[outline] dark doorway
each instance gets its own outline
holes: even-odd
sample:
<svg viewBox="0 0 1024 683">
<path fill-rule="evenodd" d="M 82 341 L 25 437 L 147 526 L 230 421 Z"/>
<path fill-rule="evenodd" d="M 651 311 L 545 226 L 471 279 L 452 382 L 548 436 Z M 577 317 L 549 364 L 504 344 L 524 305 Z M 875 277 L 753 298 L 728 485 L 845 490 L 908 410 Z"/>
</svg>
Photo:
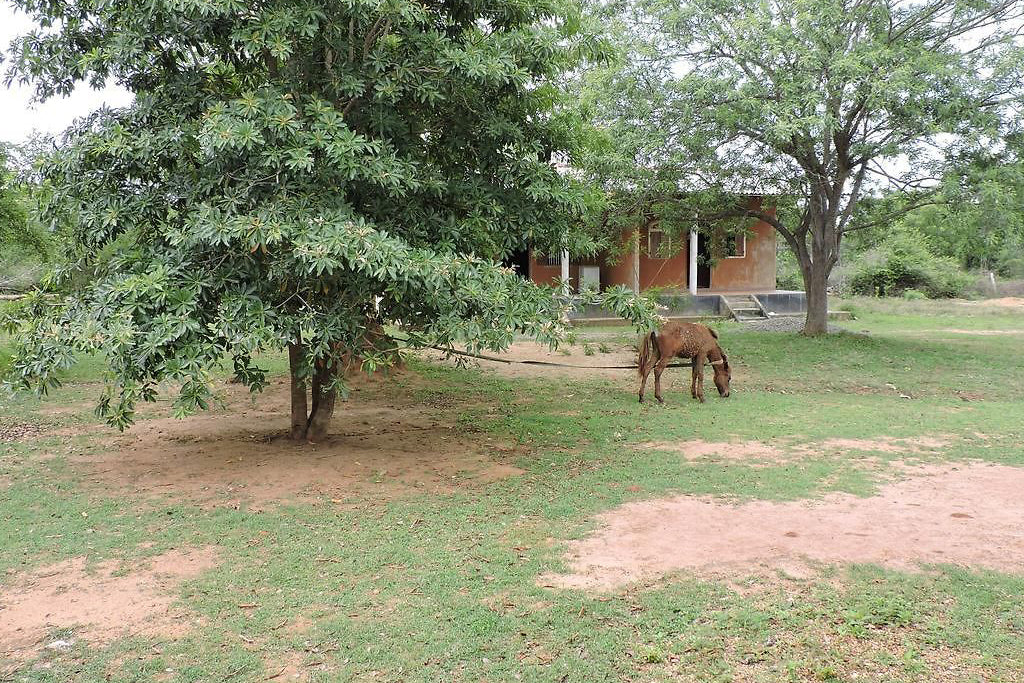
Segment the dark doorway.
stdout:
<svg viewBox="0 0 1024 683">
<path fill-rule="evenodd" d="M 697 288 L 711 288 L 711 261 L 709 245 L 707 237 L 702 233 L 698 233 L 697 266 Z"/>
<path fill-rule="evenodd" d="M 530 265 L 529 249 L 523 249 L 509 254 L 502 262 L 502 266 L 514 268 L 521 278 L 530 279 L 529 265 Z"/>
</svg>

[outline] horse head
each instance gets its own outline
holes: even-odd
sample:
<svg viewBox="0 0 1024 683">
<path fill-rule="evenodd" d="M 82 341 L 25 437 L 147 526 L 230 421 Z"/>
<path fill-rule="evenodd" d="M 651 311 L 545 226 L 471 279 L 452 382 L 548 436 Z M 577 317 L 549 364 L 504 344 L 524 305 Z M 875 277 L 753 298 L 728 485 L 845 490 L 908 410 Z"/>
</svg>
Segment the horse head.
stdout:
<svg viewBox="0 0 1024 683">
<path fill-rule="evenodd" d="M 712 366 L 714 369 L 714 382 L 719 392 L 722 397 L 729 397 L 730 393 L 731 370 L 728 361 L 727 356 L 722 352 L 720 360 L 712 360 Z"/>
</svg>

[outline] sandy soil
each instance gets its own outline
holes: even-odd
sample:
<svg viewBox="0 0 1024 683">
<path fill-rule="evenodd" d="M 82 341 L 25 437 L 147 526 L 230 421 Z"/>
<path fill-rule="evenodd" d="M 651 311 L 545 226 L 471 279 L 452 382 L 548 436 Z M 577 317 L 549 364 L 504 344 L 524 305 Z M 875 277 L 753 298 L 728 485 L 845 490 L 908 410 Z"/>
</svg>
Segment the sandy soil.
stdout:
<svg viewBox="0 0 1024 683">
<path fill-rule="evenodd" d="M 85 558 L 80 557 L 43 568 L 27 576 L 19 578 L 0 591 L 0 656 L 18 661 L 30 658 L 45 646 L 57 649 L 69 647 L 78 639 L 84 639 L 91 644 L 100 645 L 124 635 L 176 637 L 187 631 L 195 622 L 195 616 L 173 608 L 174 590 L 180 582 L 216 565 L 216 552 L 211 547 L 187 550 L 176 550 L 151 558 L 143 568 L 133 568 L 129 574 L 115 575 L 121 567 L 119 562 L 111 561 L 88 567 Z M 46 642 L 51 630 L 71 628 L 71 636 L 55 642 Z"/>
<path fill-rule="evenodd" d="M 706 497 L 683 496 L 628 504 L 600 516 L 601 530 L 589 537 L 571 544 L 569 559 L 571 574 L 541 577 L 542 585 L 607 591 L 639 580 L 650 580 L 677 570 L 747 575 L 763 570 L 810 571 L 815 563 L 873 563 L 906 570 L 918 569 L 922 564 L 946 563 L 1011 572 L 1024 572 L 1024 527 L 1019 523 L 1024 513 L 1024 468 L 975 464 L 963 467 L 920 469 L 916 475 L 884 487 L 878 495 L 866 498 L 834 494 L 822 500 L 780 503 L 761 501 L 732 505 Z"/>
<path fill-rule="evenodd" d="M 937 329 L 936 332 L 980 336 L 994 336 L 1017 335 L 1024 335 L 1024 330 L 973 330 L 949 328 Z"/>
<path fill-rule="evenodd" d="M 1024 297 L 1000 297 L 1002 298 L 986 299 L 969 302 L 970 304 L 974 305 L 1005 308 L 1018 309 L 1024 310 Z"/>
<path fill-rule="evenodd" d="M 570 355 L 557 351 L 551 352 L 547 346 L 527 341 L 516 342 L 504 352 L 483 354 L 514 361 L 535 360 L 584 367 L 580 368 L 522 364 L 511 364 L 482 360 L 470 360 L 471 364 L 505 377 L 528 377 L 545 376 L 578 377 L 582 371 L 587 377 L 603 377 L 620 380 L 631 385 L 636 384 L 636 371 L 632 369 L 607 369 L 598 366 L 635 366 L 637 355 L 634 346 L 608 342 L 611 353 L 602 353 L 597 344 L 593 344 L 594 354 L 589 356 L 584 353 L 582 345 L 561 347 Z M 436 351 L 424 351 L 422 356 L 440 361 L 444 354 Z M 445 362 L 455 365 L 454 359 Z"/>
<path fill-rule="evenodd" d="M 467 435 L 465 426 L 457 427 L 449 413 L 426 404 L 403 405 L 389 403 L 357 383 L 350 401 L 339 403 L 329 440 L 318 444 L 295 444 L 283 437 L 288 431 L 288 387 L 284 380 L 278 380 L 253 402 L 244 387 L 228 386 L 228 409 L 195 415 L 187 419 L 159 418 L 141 421 L 124 434 L 106 430 L 105 447 L 75 452 L 70 458 L 93 484 L 129 495 L 169 496 L 207 506 L 248 504 L 253 507 L 288 500 L 300 496 L 316 496 L 340 503 L 355 493 L 372 492 L 385 498 L 415 490 L 447 492 L 472 483 L 488 482 L 522 473 L 508 461 L 515 457 L 516 449 Z"/>
<path fill-rule="evenodd" d="M 796 461 L 809 456 L 819 456 L 826 453 L 848 453 L 853 451 L 919 455 L 927 454 L 942 450 L 952 442 L 946 437 L 922 436 L 911 438 L 881 437 L 870 439 L 855 439 L 833 438 L 818 442 L 794 444 L 782 443 L 777 445 L 753 441 L 711 442 L 700 440 L 647 442 L 640 444 L 639 448 L 677 453 L 687 461 L 697 461 L 707 459 L 766 465 L 777 465 Z"/>
</svg>

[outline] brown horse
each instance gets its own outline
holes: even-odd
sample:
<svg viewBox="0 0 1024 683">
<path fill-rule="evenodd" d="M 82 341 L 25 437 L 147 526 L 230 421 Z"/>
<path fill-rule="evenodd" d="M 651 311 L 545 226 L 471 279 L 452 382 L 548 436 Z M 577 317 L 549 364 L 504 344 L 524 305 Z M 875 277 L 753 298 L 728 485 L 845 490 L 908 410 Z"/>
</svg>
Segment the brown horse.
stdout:
<svg viewBox="0 0 1024 683">
<path fill-rule="evenodd" d="M 639 391 L 639 401 L 643 403 L 647 378 L 653 368 L 655 375 L 655 396 L 659 402 L 664 403 L 661 393 L 661 374 L 672 359 L 676 357 L 692 359 L 691 395 L 703 403 L 705 399 L 703 389 L 703 365 L 709 360 L 714 368 L 714 382 L 721 396 L 729 397 L 731 373 L 727 358 L 718 343 L 718 334 L 700 323 L 667 323 L 659 332 L 653 332 L 640 338 L 639 345 L 638 369 L 641 380 Z M 657 352 L 656 357 L 652 353 L 652 345 Z"/>
</svg>

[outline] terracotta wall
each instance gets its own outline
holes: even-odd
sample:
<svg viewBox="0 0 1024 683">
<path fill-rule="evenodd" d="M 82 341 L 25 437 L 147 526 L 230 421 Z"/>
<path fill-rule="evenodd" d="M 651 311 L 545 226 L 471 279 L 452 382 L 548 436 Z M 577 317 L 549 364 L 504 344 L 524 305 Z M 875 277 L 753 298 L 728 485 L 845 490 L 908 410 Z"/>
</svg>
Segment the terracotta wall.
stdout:
<svg viewBox="0 0 1024 683">
<path fill-rule="evenodd" d="M 651 257 L 648 253 L 648 238 L 646 230 L 641 230 L 640 281 L 641 290 L 656 287 L 677 288 L 684 289 L 688 288 L 688 267 L 689 263 L 688 248 L 688 234 L 675 236 L 672 246 L 674 255 L 669 258 L 663 258 Z M 678 244 L 679 240 L 683 240 L 683 244 Z"/>
<path fill-rule="evenodd" d="M 776 233 L 770 225 L 762 221 L 756 221 L 746 239 L 746 252 L 744 258 L 721 258 L 711 272 L 711 289 L 718 291 L 743 290 L 774 291 L 776 287 Z M 689 245 L 688 235 L 676 236 L 685 242 L 674 246 L 681 249 L 669 258 L 651 258 L 647 251 L 648 242 L 646 229 L 641 229 L 640 281 L 641 290 L 656 287 L 678 288 L 684 290 L 688 287 Z M 601 259 L 587 261 L 601 266 L 601 288 L 618 284 L 632 286 L 632 254 L 626 253 L 618 263 L 613 264 Z M 560 276 L 560 265 L 547 266 L 543 255 L 531 253 L 530 278 L 538 284 L 554 284 Z M 574 291 L 578 286 L 578 264 L 570 259 L 570 277 Z M 761 198 L 753 197 L 750 208 L 759 208 L 762 202 Z M 632 232 L 624 231 L 623 241 L 631 239 Z"/>
<path fill-rule="evenodd" d="M 620 256 L 619 260 L 614 264 L 606 261 L 602 263 L 600 272 L 602 288 L 614 285 L 624 285 L 627 287 L 632 287 L 633 279 L 633 266 L 632 253 L 628 252 Z M 630 240 L 630 233 L 624 233 L 623 240 Z"/>
<path fill-rule="evenodd" d="M 774 228 L 767 223 L 759 220 L 754 223 L 746 239 L 746 253 L 744 258 L 720 258 L 711 272 L 711 289 L 719 291 L 739 290 L 772 291 L 776 290 L 776 234 Z M 751 208 L 760 208 L 761 198 L 751 198 Z M 773 214 L 775 210 L 771 207 L 768 211 Z"/>
<path fill-rule="evenodd" d="M 530 258 L 530 271 L 529 276 L 531 280 L 537 284 L 555 286 L 561 276 L 561 265 L 546 265 L 546 256 L 542 254 L 538 254 L 531 251 Z M 579 276 L 579 264 L 574 262 L 570 259 L 570 264 L 569 273 L 571 285 L 574 291 L 578 290 Z"/>
</svg>

